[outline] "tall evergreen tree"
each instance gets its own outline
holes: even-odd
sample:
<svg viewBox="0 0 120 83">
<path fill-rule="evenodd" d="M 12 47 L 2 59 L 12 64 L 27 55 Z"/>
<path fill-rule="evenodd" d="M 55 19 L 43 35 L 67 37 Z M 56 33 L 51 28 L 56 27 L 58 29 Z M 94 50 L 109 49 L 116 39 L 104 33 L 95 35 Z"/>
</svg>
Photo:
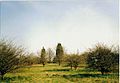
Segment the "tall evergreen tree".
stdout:
<svg viewBox="0 0 120 83">
<path fill-rule="evenodd" d="M 56 50 L 56 60 L 59 64 L 60 65 L 62 61 L 64 52 L 63 49 L 62 45 L 60 44 L 62 43 L 58 43 Z"/>
<path fill-rule="evenodd" d="M 46 52 L 44 46 L 41 51 L 41 56 L 40 61 L 43 65 L 44 68 L 45 65 L 47 60 L 46 57 Z"/>
</svg>

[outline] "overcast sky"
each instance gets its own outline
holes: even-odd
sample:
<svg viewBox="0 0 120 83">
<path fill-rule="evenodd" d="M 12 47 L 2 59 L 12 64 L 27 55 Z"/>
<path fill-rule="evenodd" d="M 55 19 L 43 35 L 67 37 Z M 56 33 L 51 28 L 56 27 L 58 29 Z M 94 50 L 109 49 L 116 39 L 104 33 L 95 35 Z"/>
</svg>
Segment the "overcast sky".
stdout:
<svg viewBox="0 0 120 83">
<path fill-rule="evenodd" d="M 81 52 L 85 51 L 88 48 L 93 46 L 97 43 L 99 42 L 104 43 L 108 45 L 118 44 L 118 28 L 119 30 L 118 23 L 118 0 L 89 0 L 63 1 L 59 0 L 59 1 L 52 0 L 47 0 L 45 1 L 41 1 L 31 2 L 33 1 L 26 2 L 28 1 L 20 2 L 0 2 L 0 7 L 1 13 L 0 11 L 1 27 L 1 37 L 2 37 L 14 40 L 18 43 L 21 44 L 31 52 L 35 52 L 39 50 L 44 46 L 47 50 L 48 47 L 55 49 L 56 45 L 60 42 L 65 48 L 68 52 L 75 52 L 78 50 L 77 49 Z"/>
</svg>

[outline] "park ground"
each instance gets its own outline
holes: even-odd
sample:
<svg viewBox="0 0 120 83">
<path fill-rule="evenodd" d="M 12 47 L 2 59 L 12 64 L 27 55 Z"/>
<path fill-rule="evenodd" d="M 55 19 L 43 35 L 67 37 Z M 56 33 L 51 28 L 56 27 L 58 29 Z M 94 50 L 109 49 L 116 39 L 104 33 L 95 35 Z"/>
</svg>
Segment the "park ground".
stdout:
<svg viewBox="0 0 120 83">
<path fill-rule="evenodd" d="M 85 68 L 85 65 L 80 65 L 78 69 L 76 70 L 71 70 L 70 67 L 67 67 L 64 65 L 59 66 L 58 64 L 46 64 L 46 65 L 44 68 L 42 65 L 38 64 L 30 66 L 25 66 L 21 68 L 6 74 L 3 81 L 0 81 L 0 83 L 119 83 L 119 78 L 118 73 L 112 73 L 101 75 L 101 73 L 97 71 L 95 71 L 88 69 Z"/>
</svg>

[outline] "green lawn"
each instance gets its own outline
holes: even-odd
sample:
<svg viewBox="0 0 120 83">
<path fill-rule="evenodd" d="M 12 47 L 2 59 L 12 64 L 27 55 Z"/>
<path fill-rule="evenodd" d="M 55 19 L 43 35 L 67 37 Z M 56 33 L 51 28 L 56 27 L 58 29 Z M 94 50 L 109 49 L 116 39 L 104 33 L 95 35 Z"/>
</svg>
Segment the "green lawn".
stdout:
<svg viewBox="0 0 120 83">
<path fill-rule="evenodd" d="M 0 83 L 2 82 L 3 83 L 119 83 L 118 78 L 118 74 L 112 73 L 103 75 L 102 76 L 100 72 L 89 70 L 84 68 L 84 66 L 83 66 L 76 70 L 70 70 L 70 68 L 68 67 L 59 66 L 56 64 L 48 64 L 44 67 L 41 65 L 25 66 L 27 67 L 21 68 L 13 72 L 9 73 L 6 74 L 4 78 L 4 81 L 0 81 Z"/>
</svg>

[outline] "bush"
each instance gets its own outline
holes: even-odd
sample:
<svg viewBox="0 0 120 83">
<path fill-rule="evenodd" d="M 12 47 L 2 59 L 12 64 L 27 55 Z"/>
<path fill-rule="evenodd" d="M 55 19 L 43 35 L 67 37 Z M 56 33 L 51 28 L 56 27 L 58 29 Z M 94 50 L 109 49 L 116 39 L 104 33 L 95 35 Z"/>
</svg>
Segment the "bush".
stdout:
<svg viewBox="0 0 120 83">
<path fill-rule="evenodd" d="M 119 54 L 111 48 L 108 47 L 102 44 L 97 44 L 95 48 L 89 50 L 88 54 L 87 63 L 89 68 L 91 68 L 96 69 L 102 73 L 102 75 L 105 73 L 113 71 L 113 70 L 118 64 L 119 58 Z"/>
<path fill-rule="evenodd" d="M 0 75 L 2 80 L 3 78 L 3 77 L 6 73 L 16 69 L 20 67 L 20 64 L 21 62 L 19 58 L 24 55 L 23 48 L 16 46 L 14 43 L 3 40 L 0 40 Z"/>
<path fill-rule="evenodd" d="M 75 71 L 80 63 L 80 56 L 77 55 L 77 54 L 73 54 L 69 56 L 68 56 L 66 60 L 68 66 L 70 66 L 72 70 L 72 67 L 76 68 L 75 69 Z"/>
</svg>

